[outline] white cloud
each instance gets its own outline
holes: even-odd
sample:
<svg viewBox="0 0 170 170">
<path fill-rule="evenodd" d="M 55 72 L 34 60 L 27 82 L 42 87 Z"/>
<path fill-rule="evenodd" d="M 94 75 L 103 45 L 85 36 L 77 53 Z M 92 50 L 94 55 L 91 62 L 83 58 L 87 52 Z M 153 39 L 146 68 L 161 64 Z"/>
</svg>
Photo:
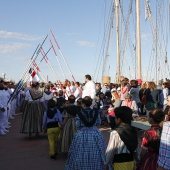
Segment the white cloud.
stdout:
<svg viewBox="0 0 170 170">
<path fill-rule="evenodd" d="M 21 49 L 26 48 L 30 46 L 29 44 L 17 43 L 12 43 L 8 44 L 0 44 L 0 53 L 11 53 L 16 52 Z"/>
<path fill-rule="evenodd" d="M 40 39 L 43 37 L 33 36 L 27 35 L 14 32 L 9 32 L 1 30 L 0 31 L 0 38 L 9 39 L 18 39 L 22 40 L 35 41 Z"/>
<path fill-rule="evenodd" d="M 96 46 L 94 42 L 82 41 L 77 41 L 77 44 L 81 46 L 94 47 Z"/>
</svg>

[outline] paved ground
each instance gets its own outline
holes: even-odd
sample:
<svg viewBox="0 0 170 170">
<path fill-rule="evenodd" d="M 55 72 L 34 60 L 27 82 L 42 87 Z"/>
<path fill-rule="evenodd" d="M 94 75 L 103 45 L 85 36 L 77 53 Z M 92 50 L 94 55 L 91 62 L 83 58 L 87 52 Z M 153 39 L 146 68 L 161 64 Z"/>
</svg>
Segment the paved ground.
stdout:
<svg viewBox="0 0 170 170">
<path fill-rule="evenodd" d="M 39 137 L 34 136 L 30 139 L 29 140 L 28 135 L 19 133 L 22 115 L 18 115 L 14 117 L 16 118 L 12 120 L 11 121 L 11 126 L 10 131 L 7 135 L 3 136 L 0 136 L 0 170 L 53 170 L 64 170 L 64 167 L 66 159 L 66 155 L 62 154 L 58 156 L 58 159 L 54 161 L 50 159 L 48 154 L 49 150 L 48 146 L 48 142 L 46 134 L 41 133 Z M 101 130 L 107 142 L 109 139 L 109 128 L 101 128 Z"/>
</svg>

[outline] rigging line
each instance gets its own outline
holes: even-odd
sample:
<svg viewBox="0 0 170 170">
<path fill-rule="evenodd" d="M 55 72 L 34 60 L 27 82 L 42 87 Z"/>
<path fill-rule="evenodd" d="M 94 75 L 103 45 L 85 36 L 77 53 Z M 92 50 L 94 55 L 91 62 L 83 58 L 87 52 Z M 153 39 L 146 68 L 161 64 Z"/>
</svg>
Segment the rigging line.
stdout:
<svg viewBox="0 0 170 170">
<path fill-rule="evenodd" d="M 102 13 L 104 13 L 103 17 L 104 15 L 103 19 L 104 25 L 104 31 L 105 29 L 105 19 L 106 15 L 106 11 L 105 7 L 106 9 L 106 4 L 104 0 L 103 10 L 104 12 Z M 99 59 L 98 57 L 98 59 L 94 73 L 93 77 L 94 77 L 95 80 L 95 75 L 98 67 Z"/>
<path fill-rule="evenodd" d="M 97 41 L 98 42 L 99 42 L 99 35 L 100 37 L 101 31 L 101 26 L 103 17 L 101 17 L 100 24 L 99 29 L 100 27 L 99 31 Z M 97 42 L 97 46 L 95 54 L 95 58 L 93 63 L 96 63 L 97 57 L 97 51 L 99 44 L 99 43 L 98 44 Z M 92 74 L 93 72 L 93 76 L 92 76 L 94 80 L 95 78 L 95 67 L 93 67 Z M 104 2 L 105 2 L 105 1 L 104 0 Z M 103 6 L 104 6 L 104 5 L 103 4 Z M 103 16 L 103 15 L 102 14 L 102 16 Z"/>
<path fill-rule="evenodd" d="M 147 11 L 148 19 L 151 27 L 152 33 L 153 38 L 155 43 L 155 46 L 159 46 L 160 51 L 164 51 L 162 48 L 161 41 L 159 41 L 159 36 L 155 37 L 154 34 L 159 35 L 158 33 L 158 29 L 157 28 L 154 24 L 153 19 L 151 15 L 149 4 L 148 5 L 146 1 L 145 0 L 145 4 Z M 156 13 L 157 15 L 159 14 L 157 13 Z M 157 20 L 156 20 L 157 22 L 159 21 Z"/>
<path fill-rule="evenodd" d="M 154 44 L 152 42 L 152 48 L 151 53 L 149 59 L 149 63 L 148 61 L 149 67 L 148 65 L 147 71 L 149 79 L 151 79 L 151 73 L 153 73 L 149 71 L 149 68 L 154 68 L 150 66 L 153 64 L 151 64 L 151 60 L 153 63 L 153 59 L 151 58 L 155 55 L 152 55 L 154 51 Z M 150 74 L 149 75 L 149 73 L 150 73 Z"/>
<path fill-rule="evenodd" d="M 121 52 L 122 56 L 121 54 L 122 57 L 121 62 L 122 65 L 123 66 L 124 59 L 124 55 L 126 47 L 127 37 L 128 39 L 127 35 L 129 28 L 129 22 L 132 11 L 132 8 L 133 0 L 131 0 L 129 7 L 127 18 L 128 19 L 125 19 L 123 11 L 123 8 L 121 4 L 120 5 L 121 12 L 122 16 L 122 18 L 124 25 L 125 29 L 124 27 L 125 30 L 123 36 L 122 45 L 123 47 L 122 46 L 123 50 Z M 123 68 L 122 66 L 121 68 L 121 73 Z"/>
<path fill-rule="evenodd" d="M 159 12 L 158 10 L 159 14 L 159 19 L 158 23 L 160 23 L 160 26 L 162 38 L 162 42 L 160 42 L 161 47 L 160 50 L 161 48 L 163 53 L 161 54 L 165 57 L 166 56 L 167 46 L 165 38 L 163 26 L 164 24 L 163 20 L 164 22 L 163 16 L 164 12 L 162 12 L 167 10 L 163 10 L 162 6 L 163 7 L 162 3 L 164 2 L 160 3 L 162 2 L 160 2 L 159 5 Z M 164 44 L 163 46 L 161 45 Z M 161 3 L 161 6 L 160 4 Z"/>
<path fill-rule="evenodd" d="M 168 34 L 170 34 L 168 32 L 169 28 L 168 30 L 169 26 L 169 15 L 167 14 L 170 14 L 169 11 L 170 10 L 168 0 L 167 0 L 166 11 L 166 25 L 167 23 L 166 28 L 166 48 L 167 50 L 168 38 L 169 38 Z"/>
<path fill-rule="evenodd" d="M 104 34 L 106 31 L 105 32 L 106 27 L 105 29 L 106 26 L 105 25 L 106 11 L 106 3 L 104 3 L 104 20 L 103 18 L 104 24 Z M 95 77 L 96 72 L 97 74 L 97 69 L 100 57 L 100 56 L 99 54 L 98 60 L 96 66 L 96 68 L 94 74 L 94 79 Z M 104 43 L 104 39 L 103 37 L 103 41 Z M 104 36 L 105 38 L 105 35 Z M 103 43 L 102 42 L 102 44 L 103 44 Z M 97 80 L 96 79 L 96 81 L 97 81 Z"/>
<path fill-rule="evenodd" d="M 107 41 L 108 39 L 105 52 L 104 56 L 105 56 L 103 64 L 103 68 L 102 75 L 104 75 L 107 71 L 105 70 L 107 70 L 106 66 L 107 67 L 109 60 L 109 49 L 110 45 L 108 45 L 112 43 L 110 42 L 111 40 L 113 30 L 113 26 L 114 12 L 114 7 L 113 9 L 110 20 L 109 31 Z"/>
<path fill-rule="evenodd" d="M 130 13 L 128 16 L 126 22 L 125 20 L 123 12 L 121 6 L 120 6 L 122 14 L 123 20 L 125 26 L 125 30 L 123 35 L 123 39 L 122 42 L 123 40 L 122 45 L 123 43 L 122 47 L 123 45 L 123 50 L 121 52 L 123 56 L 125 51 L 126 45 L 127 36 L 128 28 L 128 24 L 130 17 Z M 126 35 L 126 36 L 125 37 L 125 35 Z"/>
<path fill-rule="evenodd" d="M 145 0 L 145 4 L 147 11 L 148 19 L 152 32 L 152 34 L 154 41 L 156 47 L 156 44 L 160 45 L 160 50 L 163 50 L 161 45 L 161 41 L 159 37 L 158 30 L 158 28 L 154 22 L 151 12 L 150 7 L 147 1 Z M 158 20 L 156 19 L 157 24 L 158 22 Z M 156 34 L 157 36 L 158 37 L 155 36 Z M 158 16 L 157 12 L 156 13 Z M 157 41 L 156 39 L 157 37 Z"/>
<path fill-rule="evenodd" d="M 134 34 L 134 42 L 133 44 L 132 40 L 130 36 L 128 36 L 129 47 L 131 50 L 131 55 L 135 57 L 134 58 L 133 60 L 135 64 L 134 63 L 135 68 L 134 66 L 135 79 L 137 76 L 137 64 L 136 49 L 136 23 L 135 25 L 136 21 L 136 15 L 134 18 L 135 13 L 132 12 L 132 18 L 133 28 L 135 33 Z M 136 8 L 136 0 L 133 4 L 135 5 Z"/>
<path fill-rule="evenodd" d="M 99 61 L 100 63 L 102 62 L 98 60 L 102 60 L 103 59 L 102 55 L 103 57 L 103 52 L 104 50 L 102 49 L 104 49 L 106 40 L 107 34 L 106 30 L 104 30 L 104 36 L 102 42 L 101 47 L 103 46 L 104 47 L 99 49 L 101 50 L 100 51 L 97 63 L 96 65 L 95 74 L 98 72 L 100 71 L 98 71 L 97 70 L 98 66 L 99 66 Z M 108 22 L 109 24 L 109 19 Z M 100 66 L 99 69 L 100 70 Z M 112 10 L 112 7 L 111 8 Z M 98 78 L 98 75 L 97 76 Z M 95 76 L 94 75 L 94 77 L 95 77 Z M 97 81 L 97 80 L 96 79 L 96 81 Z"/>
</svg>

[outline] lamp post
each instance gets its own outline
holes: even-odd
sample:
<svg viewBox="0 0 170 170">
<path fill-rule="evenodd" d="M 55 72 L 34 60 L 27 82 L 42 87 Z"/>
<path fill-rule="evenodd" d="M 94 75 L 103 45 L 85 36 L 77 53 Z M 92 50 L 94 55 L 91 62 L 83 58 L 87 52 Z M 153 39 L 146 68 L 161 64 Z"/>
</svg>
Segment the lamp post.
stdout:
<svg viewBox="0 0 170 170">
<path fill-rule="evenodd" d="M 3 78 L 5 79 L 6 73 L 2 73 Z"/>
</svg>

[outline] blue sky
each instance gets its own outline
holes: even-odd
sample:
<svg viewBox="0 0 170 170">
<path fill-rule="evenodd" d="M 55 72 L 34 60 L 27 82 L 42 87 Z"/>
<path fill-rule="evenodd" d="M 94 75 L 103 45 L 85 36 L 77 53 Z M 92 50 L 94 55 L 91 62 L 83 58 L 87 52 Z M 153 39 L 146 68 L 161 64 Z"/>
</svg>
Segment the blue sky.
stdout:
<svg viewBox="0 0 170 170">
<path fill-rule="evenodd" d="M 7 78 L 11 78 L 18 82 L 26 66 L 38 44 L 42 42 L 45 36 L 48 34 L 48 38 L 43 47 L 44 51 L 47 51 L 50 47 L 49 37 L 52 40 L 60 62 L 63 68 L 67 79 L 72 80 L 71 76 L 55 44 L 49 30 L 51 28 L 60 46 L 62 52 L 74 76 L 77 81 L 84 82 L 84 75 L 87 74 L 94 75 L 97 59 L 102 48 L 101 46 L 104 33 L 105 24 L 107 20 L 110 7 L 112 0 L 74 0 L 70 1 L 66 0 L 51 0 L 47 1 L 37 0 L 35 1 L 31 0 L 27 1 L 19 0 L 11 1 L 13 0 L 6 0 L 1 2 L 0 11 L 0 62 L 0 76 L 5 72 Z M 141 5 L 141 23 L 142 25 L 141 30 L 142 44 L 143 70 L 146 70 L 148 65 L 146 62 L 150 56 L 152 44 L 152 37 L 151 30 L 148 23 L 145 21 L 144 8 L 144 4 L 142 0 Z M 109 73 L 113 81 L 115 76 L 116 68 L 116 61 L 115 57 L 116 53 L 115 44 L 115 29 L 114 27 L 112 43 L 110 65 L 110 69 Z M 52 49 L 47 56 L 53 67 L 57 73 L 60 80 L 63 81 L 64 79 Z M 44 60 L 39 66 L 45 77 L 48 76 L 51 81 L 55 81 L 54 75 L 53 75 Z M 129 32 L 132 40 L 135 44 L 135 31 L 133 23 L 134 11 L 133 17 L 131 18 Z M 128 9 L 128 1 L 124 1 L 123 4 L 126 16 Z M 126 68 L 123 73 L 127 76 L 129 71 L 127 69 L 131 63 L 131 58 L 125 68 Z M 102 69 L 100 69 L 97 81 L 101 81 L 101 75 Z M 130 56 L 130 52 L 127 44 L 127 52 L 124 56 Z M 36 62 L 37 64 L 41 60 L 42 56 L 39 55 Z M 154 11 L 154 6 L 151 7 Z"/>
</svg>

